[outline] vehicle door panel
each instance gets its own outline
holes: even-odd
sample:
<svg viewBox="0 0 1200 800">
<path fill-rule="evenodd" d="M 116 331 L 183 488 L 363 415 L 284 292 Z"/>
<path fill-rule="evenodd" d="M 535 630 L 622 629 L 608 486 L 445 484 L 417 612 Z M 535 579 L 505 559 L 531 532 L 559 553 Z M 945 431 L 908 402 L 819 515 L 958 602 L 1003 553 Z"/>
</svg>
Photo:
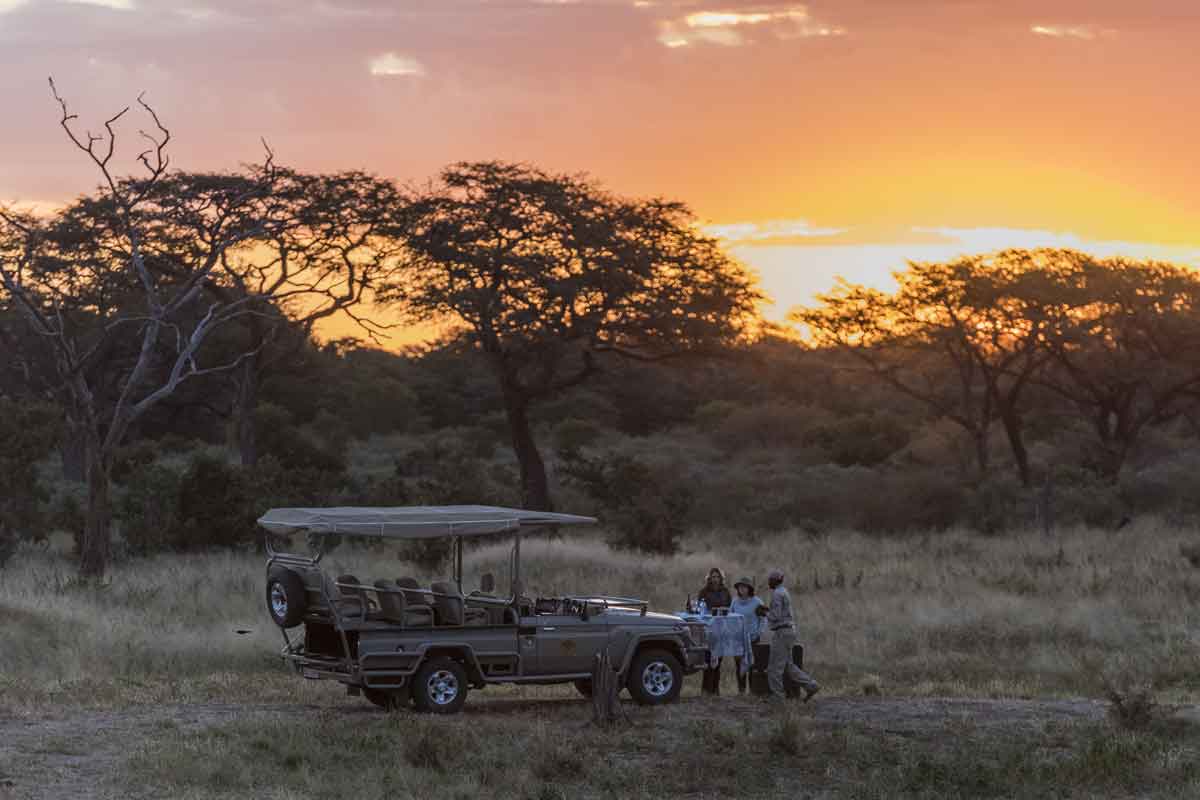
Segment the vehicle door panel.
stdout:
<svg viewBox="0 0 1200 800">
<path fill-rule="evenodd" d="M 552 674 L 585 673 L 592 670 L 594 656 L 608 644 L 608 624 L 605 614 L 592 615 L 586 621 L 579 615 L 554 614 L 536 616 L 537 674 Z"/>
</svg>

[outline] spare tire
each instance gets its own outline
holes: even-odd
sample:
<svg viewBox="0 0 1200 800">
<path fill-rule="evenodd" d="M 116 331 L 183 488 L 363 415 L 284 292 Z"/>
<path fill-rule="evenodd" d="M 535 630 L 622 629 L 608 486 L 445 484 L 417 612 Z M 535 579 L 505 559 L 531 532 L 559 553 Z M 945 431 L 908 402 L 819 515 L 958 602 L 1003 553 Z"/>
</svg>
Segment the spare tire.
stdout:
<svg viewBox="0 0 1200 800">
<path fill-rule="evenodd" d="M 301 623 L 306 606 L 306 597 L 303 583 L 299 575 L 292 570 L 281 567 L 274 567 L 269 571 L 266 592 L 267 610 L 273 621 L 282 628 L 291 628 Z"/>
</svg>

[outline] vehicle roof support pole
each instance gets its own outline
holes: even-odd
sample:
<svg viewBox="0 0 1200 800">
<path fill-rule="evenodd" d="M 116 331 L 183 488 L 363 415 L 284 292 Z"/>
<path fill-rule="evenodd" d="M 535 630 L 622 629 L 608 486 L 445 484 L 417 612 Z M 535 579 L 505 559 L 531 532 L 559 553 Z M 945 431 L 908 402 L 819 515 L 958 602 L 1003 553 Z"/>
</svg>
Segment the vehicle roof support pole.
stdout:
<svg viewBox="0 0 1200 800">
<path fill-rule="evenodd" d="M 515 535 L 513 554 L 512 582 L 514 587 L 518 587 L 521 579 L 520 570 L 520 554 L 521 536 L 518 531 Z"/>
<path fill-rule="evenodd" d="M 455 538 L 455 579 L 461 594 L 463 591 L 463 539 L 460 535 Z"/>
</svg>

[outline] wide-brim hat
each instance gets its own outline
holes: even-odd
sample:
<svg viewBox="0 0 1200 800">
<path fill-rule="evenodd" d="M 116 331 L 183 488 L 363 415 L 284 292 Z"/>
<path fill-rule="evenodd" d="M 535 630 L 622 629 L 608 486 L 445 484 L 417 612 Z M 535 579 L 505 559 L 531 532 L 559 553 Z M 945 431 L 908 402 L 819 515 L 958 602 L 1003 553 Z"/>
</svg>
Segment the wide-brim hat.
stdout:
<svg viewBox="0 0 1200 800">
<path fill-rule="evenodd" d="M 733 584 L 733 588 L 736 590 L 739 585 L 745 585 L 753 592 L 755 588 L 754 584 L 750 578 L 746 577 L 739 577 Z"/>
</svg>

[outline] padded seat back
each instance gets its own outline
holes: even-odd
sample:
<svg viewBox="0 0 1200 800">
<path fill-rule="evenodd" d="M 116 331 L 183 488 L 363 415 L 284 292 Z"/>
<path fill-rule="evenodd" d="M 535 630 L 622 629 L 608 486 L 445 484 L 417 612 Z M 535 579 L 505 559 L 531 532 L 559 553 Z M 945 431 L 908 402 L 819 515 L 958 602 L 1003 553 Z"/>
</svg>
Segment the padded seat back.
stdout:
<svg viewBox="0 0 1200 800">
<path fill-rule="evenodd" d="M 404 618 L 404 595 L 397 590 L 398 588 L 394 581 L 381 579 L 375 581 L 376 588 L 380 590 L 378 594 L 382 615 L 385 620 L 395 622 L 402 623 Z"/>
<path fill-rule="evenodd" d="M 397 579 L 396 583 L 398 587 L 404 590 L 404 598 L 407 606 L 428 606 L 427 599 L 424 593 L 420 591 L 420 586 L 417 580 L 411 577 L 405 576 Z"/>
<path fill-rule="evenodd" d="M 435 582 L 431 584 L 431 588 L 434 593 L 434 609 L 438 623 L 444 625 L 456 625 L 460 626 L 464 624 L 464 610 L 463 599 L 458 589 L 454 584 L 447 582 Z"/>
</svg>

